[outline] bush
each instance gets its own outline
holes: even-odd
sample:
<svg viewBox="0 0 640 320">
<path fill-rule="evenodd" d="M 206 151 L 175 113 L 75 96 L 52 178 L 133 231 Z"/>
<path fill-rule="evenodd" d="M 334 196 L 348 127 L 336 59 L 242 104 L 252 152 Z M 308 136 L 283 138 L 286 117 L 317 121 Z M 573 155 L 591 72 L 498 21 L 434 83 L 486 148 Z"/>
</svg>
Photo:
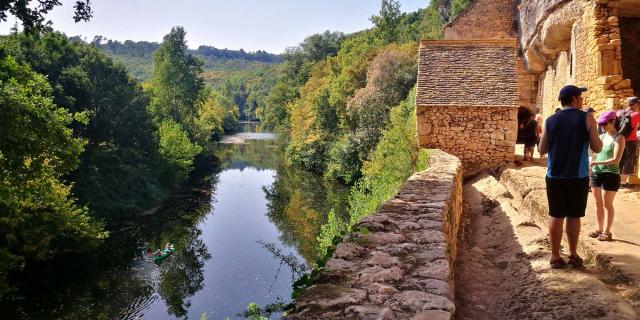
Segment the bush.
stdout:
<svg viewBox="0 0 640 320">
<path fill-rule="evenodd" d="M 185 179 L 193 168 L 193 160 L 197 154 L 201 152 L 202 148 L 195 143 L 191 142 L 186 131 L 182 127 L 181 125 L 171 120 L 165 120 L 160 124 L 159 131 L 159 139 L 160 153 L 171 167 L 176 168 L 171 176 L 174 181 L 181 181 Z"/>
</svg>

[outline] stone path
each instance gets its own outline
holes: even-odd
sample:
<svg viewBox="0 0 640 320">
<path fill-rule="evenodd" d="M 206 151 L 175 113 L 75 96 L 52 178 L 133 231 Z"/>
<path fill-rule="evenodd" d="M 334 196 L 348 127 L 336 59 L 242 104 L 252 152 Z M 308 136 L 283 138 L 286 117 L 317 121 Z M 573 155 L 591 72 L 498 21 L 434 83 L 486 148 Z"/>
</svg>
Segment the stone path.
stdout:
<svg viewBox="0 0 640 320">
<path fill-rule="evenodd" d="M 456 316 L 457 320 L 523 319 L 638 319 L 638 315 L 629 300 L 615 293 L 609 285 L 601 280 L 597 271 L 591 266 L 584 270 L 554 270 L 549 268 L 549 245 L 545 227 L 538 224 L 521 204 L 520 200 L 512 198 L 508 190 L 492 176 L 484 175 L 465 185 L 463 197 L 467 206 L 467 219 L 459 247 L 456 271 L 456 297 L 457 301 Z"/>
<path fill-rule="evenodd" d="M 585 235 L 596 229 L 594 198 L 590 193 L 589 197 L 586 217 L 582 221 L 582 233 L 579 250 L 580 254 L 600 269 L 600 278 L 606 281 L 622 296 L 630 299 L 636 309 L 640 311 L 640 231 L 640 188 L 622 188 L 618 193 L 614 202 L 616 214 L 612 231 L 614 238 L 613 242 L 600 242 Z M 544 178 L 546 170 L 543 159 L 533 162 L 525 162 L 520 166 L 512 166 L 503 171 L 499 178 L 523 208 L 525 213 L 540 226 L 545 227 L 548 211 Z"/>
</svg>

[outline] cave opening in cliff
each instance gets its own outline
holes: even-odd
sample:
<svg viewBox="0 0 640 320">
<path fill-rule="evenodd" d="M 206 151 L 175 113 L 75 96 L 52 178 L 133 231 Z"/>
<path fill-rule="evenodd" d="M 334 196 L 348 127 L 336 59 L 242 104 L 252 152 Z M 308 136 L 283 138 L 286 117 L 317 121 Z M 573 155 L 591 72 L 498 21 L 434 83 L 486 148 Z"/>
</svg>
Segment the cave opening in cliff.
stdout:
<svg viewBox="0 0 640 320">
<path fill-rule="evenodd" d="M 639 5 L 638 12 L 639 16 L 631 17 L 620 17 L 620 25 L 622 45 L 622 67 L 623 77 L 631 80 L 632 87 L 636 96 L 640 95 L 640 3 Z"/>
</svg>

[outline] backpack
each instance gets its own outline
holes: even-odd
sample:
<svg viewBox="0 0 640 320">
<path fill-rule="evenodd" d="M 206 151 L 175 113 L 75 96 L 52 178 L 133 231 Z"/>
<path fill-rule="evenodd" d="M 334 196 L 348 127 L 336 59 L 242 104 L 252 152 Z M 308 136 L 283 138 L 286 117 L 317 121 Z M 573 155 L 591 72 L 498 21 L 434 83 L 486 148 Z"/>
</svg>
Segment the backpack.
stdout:
<svg viewBox="0 0 640 320">
<path fill-rule="evenodd" d="M 633 129 L 632 126 L 631 111 L 629 110 L 623 110 L 619 112 L 618 112 L 616 121 L 615 126 L 618 131 L 618 133 L 626 138 L 630 135 Z"/>
</svg>

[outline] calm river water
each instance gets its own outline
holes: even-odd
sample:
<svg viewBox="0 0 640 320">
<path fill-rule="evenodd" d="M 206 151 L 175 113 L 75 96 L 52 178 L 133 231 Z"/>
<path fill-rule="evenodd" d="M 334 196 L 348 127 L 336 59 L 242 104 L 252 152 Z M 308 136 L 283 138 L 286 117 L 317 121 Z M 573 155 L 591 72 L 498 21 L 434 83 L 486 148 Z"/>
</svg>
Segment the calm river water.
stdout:
<svg viewBox="0 0 640 320">
<path fill-rule="evenodd" d="M 301 263 L 310 264 L 314 259 L 315 239 L 331 208 L 344 217 L 347 190 L 340 186 L 327 184 L 319 177 L 283 165 L 283 156 L 274 135 L 258 130 L 256 124 L 245 124 L 241 133 L 228 139 L 216 156 L 220 163 L 214 171 L 203 174 L 138 223 L 112 235 L 107 253 L 80 261 L 64 261 L 41 276 L 32 279 L 24 301 L 16 301 L 18 318 L 34 319 L 199 319 L 205 313 L 207 319 L 238 319 L 249 303 L 254 302 L 262 306 L 280 301 L 289 302 L 293 277 L 292 269 L 273 253 L 293 256 Z M 166 242 L 174 242 L 177 252 L 157 266 L 145 253 L 145 248 L 160 248 Z M 272 319 L 280 318 L 280 314 L 273 314 Z"/>
</svg>

